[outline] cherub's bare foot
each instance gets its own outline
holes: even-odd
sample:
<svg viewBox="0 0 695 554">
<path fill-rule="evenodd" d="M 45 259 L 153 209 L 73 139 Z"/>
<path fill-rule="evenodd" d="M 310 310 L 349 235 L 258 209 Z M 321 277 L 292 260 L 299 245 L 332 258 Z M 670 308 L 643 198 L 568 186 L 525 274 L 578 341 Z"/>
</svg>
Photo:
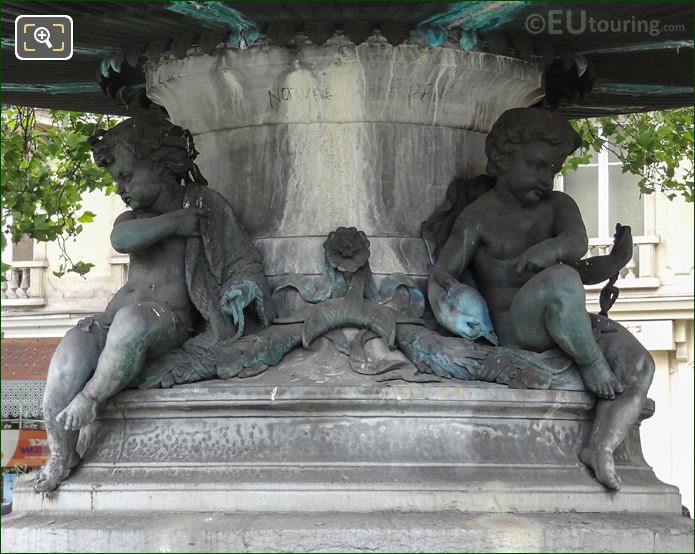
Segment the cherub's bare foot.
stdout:
<svg viewBox="0 0 695 554">
<path fill-rule="evenodd" d="M 607 449 L 584 447 L 580 452 L 579 457 L 581 461 L 592 469 L 597 480 L 608 488 L 617 491 L 621 488 L 621 480 L 615 469 L 613 453 Z"/>
<path fill-rule="evenodd" d="M 66 468 L 65 459 L 51 456 L 45 465 L 41 469 L 34 479 L 33 488 L 36 493 L 50 492 L 56 489 L 62 480 L 66 478 L 70 470 Z"/>
<path fill-rule="evenodd" d="M 96 414 L 97 402 L 87 397 L 84 393 L 80 392 L 75 397 L 65 409 L 60 412 L 56 418 L 58 422 L 63 423 L 66 430 L 78 430 L 90 423 L 96 418 Z"/>
<path fill-rule="evenodd" d="M 624 388 L 622 384 L 611 370 L 605 358 L 602 356 L 593 363 L 579 367 L 583 382 L 589 390 L 601 398 L 610 399 L 614 399 L 616 394 L 623 392 Z"/>
</svg>

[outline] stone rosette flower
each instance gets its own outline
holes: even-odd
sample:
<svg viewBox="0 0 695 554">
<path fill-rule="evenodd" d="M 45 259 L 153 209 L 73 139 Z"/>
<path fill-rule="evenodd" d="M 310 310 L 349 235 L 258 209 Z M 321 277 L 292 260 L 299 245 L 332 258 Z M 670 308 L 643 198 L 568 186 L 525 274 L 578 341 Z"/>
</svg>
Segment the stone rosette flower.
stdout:
<svg viewBox="0 0 695 554">
<path fill-rule="evenodd" d="M 354 227 L 338 227 L 335 231 L 331 232 L 323 245 L 325 252 L 326 258 L 332 267 L 339 271 L 344 272 L 353 273 L 365 265 L 370 255 L 370 243 L 364 232 L 358 230 Z"/>
</svg>

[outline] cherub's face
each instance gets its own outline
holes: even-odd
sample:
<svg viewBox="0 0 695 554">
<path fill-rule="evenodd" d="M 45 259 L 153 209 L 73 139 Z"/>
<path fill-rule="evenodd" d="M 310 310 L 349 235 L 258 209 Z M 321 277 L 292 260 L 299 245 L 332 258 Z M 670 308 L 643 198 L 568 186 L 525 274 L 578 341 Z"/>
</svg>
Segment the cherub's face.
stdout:
<svg viewBox="0 0 695 554">
<path fill-rule="evenodd" d="M 509 192 L 513 195 L 523 204 L 527 205 L 537 203 L 548 196 L 553 189 L 553 183 L 554 177 L 561 168 L 566 156 L 558 146 L 536 140 L 531 142 L 523 144 L 513 152 L 506 156 L 498 173 L 498 180 L 503 179 Z"/>
<path fill-rule="evenodd" d="M 121 145 L 116 145 L 113 152 L 114 161 L 105 168 L 114 179 L 117 185 L 117 192 L 127 206 L 133 209 L 148 209 L 153 207 L 160 197 L 168 188 L 167 180 L 173 179 L 168 172 L 159 172 L 153 168 L 150 160 L 146 159 L 138 160 L 128 149 Z"/>
</svg>

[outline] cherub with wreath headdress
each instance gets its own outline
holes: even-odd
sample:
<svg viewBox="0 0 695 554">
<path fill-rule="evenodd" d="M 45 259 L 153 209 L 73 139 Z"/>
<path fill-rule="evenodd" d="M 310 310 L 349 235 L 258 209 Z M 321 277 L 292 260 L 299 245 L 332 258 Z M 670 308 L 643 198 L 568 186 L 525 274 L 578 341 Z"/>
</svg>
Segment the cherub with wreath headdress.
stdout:
<svg viewBox="0 0 695 554">
<path fill-rule="evenodd" d="M 169 364 L 204 365 L 219 341 L 237 339 L 248 327 L 269 325 L 274 316 L 261 258 L 227 202 L 208 187 L 194 162 L 197 153 L 190 132 L 173 124 L 160 113 L 149 113 L 126 120 L 107 132 L 102 130 L 91 139 L 95 162 L 111 174 L 117 185 L 117 192 L 129 209 L 116 219 L 110 238 L 114 250 L 131 255 L 127 282 L 108 303 L 104 312 L 80 321 L 61 341 L 50 362 L 44 398 L 44 414 L 51 455 L 33 483 L 36 492 L 53 491 L 80 460 L 76 449 L 79 430 L 93 421 L 101 404 L 123 389 L 139 384 L 144 366 L 163 359 Z"/>
</svg>

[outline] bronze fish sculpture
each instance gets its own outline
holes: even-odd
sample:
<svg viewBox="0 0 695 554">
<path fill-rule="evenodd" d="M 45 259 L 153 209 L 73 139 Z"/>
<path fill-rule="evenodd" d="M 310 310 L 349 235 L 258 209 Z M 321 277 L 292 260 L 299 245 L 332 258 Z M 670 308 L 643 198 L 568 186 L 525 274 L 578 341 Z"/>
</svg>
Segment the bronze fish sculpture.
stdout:
<svg viewBox="0 0 695 554">
<path fill-rule="evenodd" d="M 457 283 L 449 289 L 447 294 L 442 294 L 437 301 L 438 305 L 435 310 L 438 322 L 444 327 L 453 333 L 469 340 L 475 340 L 481 337 L 498 346 L 498 339 L 492 324 L 487 306 L 483 298 L 475 288 L 461 283 Z"/>
</svg>

